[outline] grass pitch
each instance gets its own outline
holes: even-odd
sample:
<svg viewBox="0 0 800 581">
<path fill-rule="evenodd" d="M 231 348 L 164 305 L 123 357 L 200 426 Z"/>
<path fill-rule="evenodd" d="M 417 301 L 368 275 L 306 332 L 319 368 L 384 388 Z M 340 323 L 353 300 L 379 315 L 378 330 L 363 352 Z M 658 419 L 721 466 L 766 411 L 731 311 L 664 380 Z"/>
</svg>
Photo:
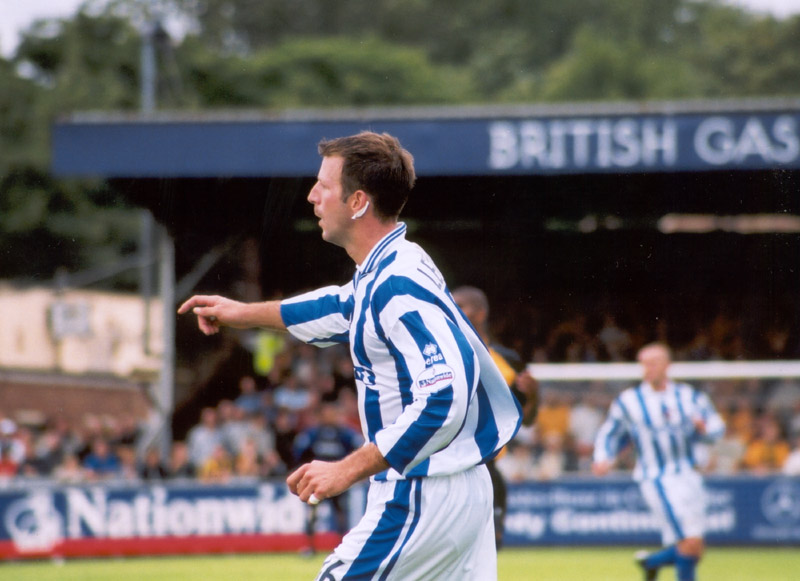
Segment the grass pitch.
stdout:
<svg viewBox="0 0 800 581">
<path fill-rule="evenodd" d="M 325 555 L 306 558 L 293 554 L 266 554 L 257 555 L 201 556 L 81 560 L 0 563 L 0 578 L 16 581 L 190 581 L 220 580 L 247 581 L 312 581 Z M 633 549 L 603 548 L 549 548 L 507 549 L 502 550 L 498 559 L 498 581 L 606 581 L 641 580 L 641 575 L 632 562 Z M 704 581 L 797 581 L 800 577 L 800 548 L 767 549 L 757 548 L 712 548 L 700 566 L 698 578 Z M 660 576 L 661 581 L 670 581 L 675 578 L 672 570 L 664 570 Z"/>
</svg>

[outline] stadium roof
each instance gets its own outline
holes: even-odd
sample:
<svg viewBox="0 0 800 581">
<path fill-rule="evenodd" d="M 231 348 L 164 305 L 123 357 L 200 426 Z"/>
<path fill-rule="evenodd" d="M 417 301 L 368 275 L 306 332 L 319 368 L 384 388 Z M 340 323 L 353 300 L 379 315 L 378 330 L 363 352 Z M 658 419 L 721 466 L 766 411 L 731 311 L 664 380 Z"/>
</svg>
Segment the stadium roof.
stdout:
<svg viewBox="0 0 800 581">
<path fill-rule="evenodd" d="M 75 114 L 56 122 L 53 132 L 53 171 L 62 176 L 90 175 L 111 178 L 293 177 L 315 176 L 319 163 L 315 145 L 322 139 L 355 133 L 364 129 L 394 133 L 415 156 L 417 170 L 420 176 L 539 175 L 778 169 L 800 169 L 800 99 L 737 100 L 472 107 L 376 108 L 324 110 L 299 110 L 276 113 L 261 111 L 222 111 L 210 113 L 157 113 L 148 115 L 95 113 Z"/>
</svg>

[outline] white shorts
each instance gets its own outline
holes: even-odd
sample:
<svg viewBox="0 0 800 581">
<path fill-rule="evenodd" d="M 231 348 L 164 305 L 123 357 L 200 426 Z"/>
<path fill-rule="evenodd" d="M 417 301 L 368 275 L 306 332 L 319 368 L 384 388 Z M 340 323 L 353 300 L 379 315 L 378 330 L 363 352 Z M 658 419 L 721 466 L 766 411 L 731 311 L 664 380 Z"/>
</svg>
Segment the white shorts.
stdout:
<svg viewBox="0 0 800 581">
<path fill-rule="evenodd" d="M 701 476 L 692 470 L 684 474 L 666 475 L 654 480 L 647 480 L 640 482 L 641 491 L 648 505 L 661 524 L 663 545 L 668 546 L 687 538 L 702 538 L 705 532 L 706 520 L 706 495 Z"/>
<path fill-rule="evenodd" d="M 488 470 L 482 465 L 454 475 L 385 482 L 374 482 L 370 484 L 365 515 L 324 562 L 316 581 L 367 580 L 438 580 L 447 579 L 493 581 L 497 579 L 497 562 L 493 518 L 493 492 Z"/>
</svg>

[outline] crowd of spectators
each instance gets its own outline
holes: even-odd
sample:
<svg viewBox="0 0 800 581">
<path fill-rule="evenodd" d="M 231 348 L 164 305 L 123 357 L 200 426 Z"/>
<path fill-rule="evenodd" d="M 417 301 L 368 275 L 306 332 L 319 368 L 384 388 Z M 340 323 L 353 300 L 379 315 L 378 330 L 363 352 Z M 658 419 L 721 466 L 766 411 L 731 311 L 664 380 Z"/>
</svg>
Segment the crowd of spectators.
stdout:
<svg viewBox="0 0 800 581">
<path fill-rule="evenodd" d="M 113 417 L 88 413 L 78 426 L 57 419 L 36 428 L 20 425 L 0 412 L 0 482 L 39 476 L 65 483 L 97 482 L 106 480 L 149 481 L 187 477 L 211 484 L 285 476 L 297 463 L 297 436 L 318 424 L 323 402 L 336 402 L 342 423 L 360 432 L 352 363 L 345 346 L 320 350 L 285 337 L 280 350 L 272 354 L 267 376 L 244 375 L 238 382 L 238 397 L 219 401 L 203 409 L 184 439 L 173 442 L 168 455 L 143 441 L 144 430 L 136 418 L 128 415 Z M 727 475 L 745 472 L 755 474 L 785 473 L 800 476 L 800 379 L 778 380 L 714 380 L 694 384 L 708 392 L 727 424 L 727 432 L 720 442 L 696 451 L 706 473 Z M 603 382 L 577 383 L 542 384 L 539 416 L 534 426 L 520 431 L 496 464 L 509 481 L 553 479 L 565 474 L 588 474 L 595 434 L 614 395 L 626 385 Z M 633 361 L 636 350 L 644 343 L 661 338 L 675 346 L 675 360 L 741 359 L 746 356 L 742 321 L 721 313 L 711 318 L 709 325 L 684 336 L 684 341 L 675 341 L 666 320 L 658 320 L 648 328 L 625 325 L 625 318 L 608 312 L 592 318 L 578 313 L 551 327 L 527 353 L 532 361 Z M 764 330 L 761 344 L 772 350 L 772 357 L 796 357 L 796 338 L 788 326 L 776 323 Z M 504 313 L 501 309 L 496 336 L 504 338 L 519 351 L 529 345 L 509 335 Z"/>
</svg>

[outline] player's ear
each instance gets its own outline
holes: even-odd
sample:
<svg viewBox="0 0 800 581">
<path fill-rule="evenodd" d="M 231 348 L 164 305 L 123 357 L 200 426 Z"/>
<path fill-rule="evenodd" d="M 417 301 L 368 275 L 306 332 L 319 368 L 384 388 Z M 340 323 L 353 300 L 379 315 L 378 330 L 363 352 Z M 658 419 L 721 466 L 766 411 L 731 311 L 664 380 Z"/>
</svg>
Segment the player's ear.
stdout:
<svg viewBox="0 0 800 581">
<path fill-rule="evenodd" d="M 355 220 L 363 216 L 366 212 L 370 204 L 369 196 L 362 190 L 357 190 L 349 197 L 348 202 L 352 211 L 352 219 Z"/>
</svg>

